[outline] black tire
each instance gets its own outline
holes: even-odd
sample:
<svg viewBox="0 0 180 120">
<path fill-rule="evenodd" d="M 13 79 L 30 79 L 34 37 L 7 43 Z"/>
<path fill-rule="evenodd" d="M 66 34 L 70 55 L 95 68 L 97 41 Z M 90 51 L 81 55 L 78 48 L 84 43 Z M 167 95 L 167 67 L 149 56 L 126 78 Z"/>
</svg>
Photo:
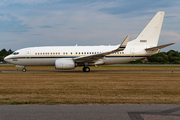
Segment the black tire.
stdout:
<svg viewBox="0 0 180 120">
<path fill-rule="evenodd" d="M 84 73 L 85 71 L 85 67 L 84 66 L 82 70 L 83 70 Z"/>
<path fill-rule="evenodd" d="M 90 68 L 88 67 L 83 67 L 83 71 L 86 72 L 90 72 Z"/>
<path fill-rule="evenodd" d="M 26 69 L 24 68 L 21 70 L 24 72 L 26 72 Z"/>
</svg>

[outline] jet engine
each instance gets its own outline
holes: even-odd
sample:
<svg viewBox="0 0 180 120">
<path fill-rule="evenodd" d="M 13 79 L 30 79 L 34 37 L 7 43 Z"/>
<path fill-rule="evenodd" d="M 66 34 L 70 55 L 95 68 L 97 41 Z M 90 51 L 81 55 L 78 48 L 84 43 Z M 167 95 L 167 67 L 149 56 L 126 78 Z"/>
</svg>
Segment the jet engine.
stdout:
<svg viewBox="0 0 180 120">
<path fill-rule="evenodd" d="M 75 66 L 75 61 L 72 59 L 58 59 L 56 60 L 55 61 L 55 69 L 62 69 L 64 70 L 67 69 L 65 70 L 70 69 L 74 69 L 76 65 Z"/>
</svg>

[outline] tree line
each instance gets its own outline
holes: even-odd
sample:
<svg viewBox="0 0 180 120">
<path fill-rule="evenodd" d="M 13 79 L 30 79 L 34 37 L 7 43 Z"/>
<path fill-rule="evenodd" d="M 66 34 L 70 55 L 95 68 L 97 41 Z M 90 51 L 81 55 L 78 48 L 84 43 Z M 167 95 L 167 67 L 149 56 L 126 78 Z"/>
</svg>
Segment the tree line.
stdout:
<svg viewBox="0 0 180 120">
<path fill-rule="evenodd" d="M 161 52 L 151 56 L 147 57 L 148 61 L 146 61 L 146 63 L 159 64 L 180 64 L 180 52 L 172 50 L 171 50 L 167 52 Z M 7 51 L 6 49 L 2 49 L 0 52 L 0 61 L 4 61 L 4 57 L 6 57 L 8 55 L 13 53 L 14 52 L 10 49 Z M 130 62 L 130 63 L 135 64 L 139 63 L 143 63 L 143 60 L 138 60 L 134 61 Z"/>
<path fill-rule="evenodd" d="M 147 59 L 150 61 L 148 62 L 154 63 L 169 64 L 180 64 L 180 52 L 172 50 L 171 50 L 167 52 L 161 52 L 157 54 L 147 57 Z"/>
<path fill-rule="evenodd" d="M 14 52 L 10 49 L 7 51 L 6 49 L 2 49 L 0 52 L 0 61 L 4 61 L 4 58 L 8 55 L 12 54 Z"/>
<path fill-rule="evenodd" d="M 180 64 L 180 52 L 172 50 L 171 50 L 167 52 L 161 52 L 151 56 L 148 56 L 147 59 L 149 61 L 144 62 L 148 64 L 148 63 L 151 64 Z M 138 60 L 130 62 L 132 64 L 139 64 L 144 63 L 143 60 Z"/>
</svg>

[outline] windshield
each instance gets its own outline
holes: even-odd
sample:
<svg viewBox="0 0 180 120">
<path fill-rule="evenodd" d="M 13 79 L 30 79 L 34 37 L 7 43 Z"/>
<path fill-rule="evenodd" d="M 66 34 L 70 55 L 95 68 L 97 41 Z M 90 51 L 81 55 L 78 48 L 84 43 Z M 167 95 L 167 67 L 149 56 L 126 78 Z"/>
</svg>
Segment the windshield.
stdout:
<svg viewBox="0 0 180 120">
<path fill-rule="evenodd" d="M 11 54 L 15 55 L 18 55 L 20 53 L 18 52 L 15 52 Z"/>
</svg>

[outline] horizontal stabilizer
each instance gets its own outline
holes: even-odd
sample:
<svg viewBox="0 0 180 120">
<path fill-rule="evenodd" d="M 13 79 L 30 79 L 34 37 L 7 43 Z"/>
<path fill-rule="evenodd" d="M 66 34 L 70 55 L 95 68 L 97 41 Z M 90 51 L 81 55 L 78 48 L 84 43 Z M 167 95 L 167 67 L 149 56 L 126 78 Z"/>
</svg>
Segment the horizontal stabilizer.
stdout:
<svg viewBox="0 0 180 120">
<path fill-rule="evenodd" d="M 147 51 L 149 51 L 161 49 L 174 44 L 176 43 L 171 43 L 169 44 L 163 45 L 155 47 L 144 49 Z"/>
</svg>

